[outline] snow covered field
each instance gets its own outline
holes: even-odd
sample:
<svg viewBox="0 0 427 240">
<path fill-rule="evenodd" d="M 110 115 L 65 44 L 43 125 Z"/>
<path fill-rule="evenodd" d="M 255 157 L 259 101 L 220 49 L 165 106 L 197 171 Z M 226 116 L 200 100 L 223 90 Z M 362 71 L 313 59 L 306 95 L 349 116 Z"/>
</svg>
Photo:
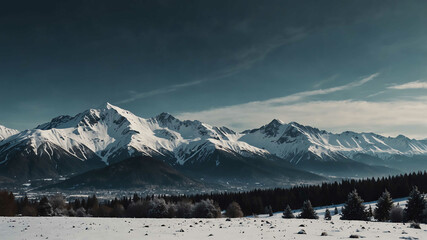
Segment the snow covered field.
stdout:
<svg viewBox="0 0 427 240">
<path fill-rule="evenodd" d="M 55 217 L 0 217 L 0 236 L 1 240 L 24 239 L 68 239 L 77 240 L 100 239 L 104 240 L 115 239 L 222 239 L 333 239 L 349 239 L 350 235 L 354 234 L 366 239 L 427 239 L 427 226 L 423 223 L 420 229 L 409 228 L 409 224 L 354 221 L 346 221 L 338 220 L 339 216 L 333 216 L 333 221 L 297 219 L 283 219 L 275 217 L 269 218 L 250 218 L 232 219 L 228 222 L 225 218 L 217 219 L 153 219 L 99 218 Z M 303 228 L 306 234 L 297 234 Z M 326 232 L 327 236 L 321 236 L 322 232 Z"/>
<path fill-rule="evenodd" d="M 218 239 L 222 240 L 229 239 L 311 239 L 350 239 L 350 235 L 355 235 L 365 239 L 385 239 L 389 240 L 398 239 L 427 240 L 427 224 L 421 224 L 421 229 L 410 228 L 410 224 L 356 221 L 348 221 L 340 220 L 340 215 L 333 215 L 331 221 L 323 220 L 325 209 L 328 208 L 332 214 L 335 206 L 340 210 L 342 205 L 335 205 L 315 208 L 320 220 L 296 219 L 281 219 L 282 212 L 277 212 L 271 217 L 262 214 L 257 217 L 235 218 L 229 221 L 225 218 L 215 219 L 151 219 L 141 218 L 137 219 L 127 218 L 94 218 L 62 217 L 0 217 L 0 239 L 4 240 L 61 239 L 80 240 L 155 239 Z M 406 203 L 407 197 L 394 200 L 403 207 Z M 376 202 L 367 202 L 365 206 L 374 206 Z M 297 234 L 302 230 L 307 234 Z M 320 236 L 324 231 L 328 236 Z M 300 212 L 294 211 L 296 215 Z"/>
</svg>

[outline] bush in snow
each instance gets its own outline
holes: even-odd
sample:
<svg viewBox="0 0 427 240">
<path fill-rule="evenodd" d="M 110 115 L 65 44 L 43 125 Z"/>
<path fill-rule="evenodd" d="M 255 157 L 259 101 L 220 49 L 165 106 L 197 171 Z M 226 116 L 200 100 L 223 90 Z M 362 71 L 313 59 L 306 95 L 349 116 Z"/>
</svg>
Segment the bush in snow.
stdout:
<svg viewBox="0 0 427 240">
<path fill-rule="evenodd" d="M 49 197 L 49 202 L 51 205 L 53 210 L 61 209 L 65 209 L 66 208 L 66 204 L 65 197 L 61 194 L 56 194 L 54 195 Z"/>
<path fill-rule="evenodd" d="M 213 200 L 208 199 L 206 200 L 201 200 L 200 202 L 196 203 L 193 209 L 193 214 L 192 214 L 194 218 L 217 218 L 221 217 L 221 212 L 219 208 L 214 204 Z"/>
<path fill-rule="evenodd" d="M 191 202 L 187 201 L 181 201 L 176 204 L 176 217 L 181 218 L 191 218 L 192 214 L 192 210 L 193 206 Z"/>
<path fill-rule="evenodd" d="M 281 217 L 289 219 L 291 218 L 295 218 L 294 214 L 293 214 L 291 209 L 289 205 L 287 205 L 283 213 L 283 216 Z"/>
<path fill-rule="evenodd" d="M 378 200 L 374 212 L 374 218 L 378 220 L 379 221 L 388 221 L 390 216 L 390 211 L 393 206 L 392 198 L 391 198 L 390 194 L 386 189 L 384 192 Z"/>
<path fill-rule="evenodd" d="M 114 206 L 113 211 L 112 209 L 111 216 L 114 217 L 124 217 L 125 215 L 125 209 L 123 205 L 119 203 L 116 203 Z"/>
<path fill-rule="evenodd" d="M 310 201 L 311 200 L 305 200 L 302 207 L 301 214 L 300 213 L 299 218 L 310 219 L 318 219 L 317 213 L 314 210 Z"/>
<path fill-rule="evenodd" d="M 267 205 L 269 206 L 266 206 L 264 212 L 267 214 L 269 214 L 269 216 L 273 216 L 273 211 L 271 205 Z"/>
<path fill-rule="evenodd" d="M 336 206 L 334 210 L 334 215 L 335 215 L 339 214 L 339 212 Z"/>
<path fill-rule="evenodd" d="M 176 205 L 171 203 L 169 204 L 168 205 L 168 216 L 166 217 L 171 218 L 175 218 L 176 216 Z"/>
<path fill-rule="evenodd" d="M 164 218 L 168 217 L 169 212 L 168 211 L 168 207 L 164 199 L 160 198 L 155 198 L 149 202 L 148 215 L 149 218 Z"/>
<path fill-rule="evenodd" d="M 68 216 L 69 211 L 67 209 L 63 208 L 56 208 L 58 209 L 54 209 L 52 215 L 53 216 Z"/>
<path fill-rule="evenodd" d="M 331 214 L 329 210 L 330 209 L 326 209 L 324 219 L 327 220 L 331 220 Z"/>
<path fill-rule="evenodd" d="M 397 206 L 393 206 L 390 211 L 390 215 L 389 218 L 391 222 L 403 222 L 404 218 L 404 213 L 403 208 L 400 207 L 400 205 L 395 205 Z"/>
<path fill-rule="evenodd" d="M 240 206 L 237 202 L 234 202 L 230 203 L 226 210 L 226 216 L 230 218 L 238 218 L 243 217 L 243 213 Z"/>
<path fill-rule="evenodd" d="M 71 209 L 68 209 L 66 214 L 71 217 L 75 217 L 76 216 L 76 212 L 73 208 L 69 208 Z"/>
<path fill-rule="evenodd" d="M 52 206 L 51 205 L 46 197 L 43 197 L 40 201 L 37 209 L 39 217 L 40 216 L 52 216 L 53 212 L 52 210 Z"/>
<path fill-rule="evenodd" d="M 111 216 L 111 214 L 113 210 L 113 209 L 105 205 L 102 205 L 97 208 L 97 209 L 93 211 L 93 216 L 98 217 L 107 217 Z"/>
<path fill-rule="evenodd" d="M 424 198 L 415 185 L 410 193 L 406 208 L 405 209 L 405 214 L 406 220 L 410 221 L 421 222 L 423 219 L 423 212 L 426 207 L 426 202 Z"/>
<path fill-rule="evenodd" d="M 148 213 L 148 207 L 149 209 L 148 203 L 147 201 L 143 201 L 139 200 L 141 201 L 131 203 L 128 207 L 126 213 L 127 216 L 129 217 L 136 218 L 140 218 L 147 217 Z"/>
<path fill-rule="evenodd" d="M 22 216 L 37 216 L 37 209 L 33 206 L 29 205 L 25 205 L 27 206 L 24 206 L 22 212 Z"/>
<path fill-rule="evenodd" d="M 82 207 L 81 207 L 77 209 L 76 212 L 76 216 L 79 217 L 84 217 L 88 216 L 86 214 L 86 210 Z"/>
<path fill-rule="evenodd" d="M 342 210 L 342 215 L 341 219 L 346 220 L 367 220 L 367 215 L 365 211 L 365 206 L 363 206 L 363 201 L 358 194 L 356 190 L 354 190 L 348 194 L 348 198 Z"/>
</svg>

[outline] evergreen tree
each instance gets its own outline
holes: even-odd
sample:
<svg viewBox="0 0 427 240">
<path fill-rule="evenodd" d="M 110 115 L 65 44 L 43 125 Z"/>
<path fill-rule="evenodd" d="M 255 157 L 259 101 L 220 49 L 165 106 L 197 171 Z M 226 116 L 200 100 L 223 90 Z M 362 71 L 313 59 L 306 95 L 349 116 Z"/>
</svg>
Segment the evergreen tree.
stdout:
<svg viewBox="0 0 427 240">
<path fill-rule="evenodd" d="M 410 193 L 405 210 L 406 219 L 410 221 L 412 221 L 421 222 L 423 218 L 423 212 L 426 206 L 426 201 L 415 185 Z"/>
<path fill-rule="evenodd" d="M 339 213 L 337 207 L 335 207 L 334 211 L 334 215 L 337 215 Z"/>
<path fill-rule="evenodd" d="M 294 214 L 293 214 L 291 209 L 289 205 L 287 205 L 283 213 L 283 216 L 281 217 L 289 219 L 291 218 L 295 218 Z"/>
<path fill-rule="evenodd" d="M 273 212 L 272 207 L 273 206 L 269 205 L 265 207 L 265 213 L 269 214 L 269 216 L 273 216 Z"/>
<path fill-rule="evenodd" d="M 326 209 L 324 219 L 327 220 L 331 220 L 331 214 L 329 210 L 330 209 Z"/>
<path fill-rule="evenodd" d="M 135 204 L 137 202 L 142 198 L 139 197 L 137 193 L 134 193 L 132 200 Z"/>
<path fill-rule="evenodd" d="M 342 210 L 342 215 L 341 219 L 346 220 L 367 220 L 367 215 L 365 211 L 365 206 L 363 206 L 363 201 L 358 194 L 356 190 L 354 190 L 348 194 L 348 198 Z"/>
<path fill-rule="evenodd" d="M 314 210 L 310 201 L 311 200 L 305 200 L 303 204 L 301 213 L 299 217 L 299 218 L 310 219 L 318 219 L 317 213 Z"/>
<path fill-rule="evenodd" d="M 371 205 L 369 205 L 369 207 L 367 211 L 366 210 L 366 215 L 368 219 L 368 220 L 372 218 L 373 216 L 373 211 Z"/>
<path fill-rule="evenodd" d="M 41 216 L 51 216 L 53 212 L 52 209 L 52 207 L 47 198 L 48 197 L 43 197 L 40 201 L 38 207 L 38 215 Z"/>
<path fill-rule="evenodd" d="M 0 191 L 0 216 L 14 216 L 16 213 L 16 204 L 14 196 L 12 192 L 2 191 Z"/>
<path fill-rule="evenodd" d="M 393 205 L 392 199 L 389 192 L 386 189 L 384 192 L 378 200 L 376 206 L 376 208 L 374 212 L 374 218 L 378 220 L 379 221 L 388 221 L 390 217 L 390 211 Z"/>
</svg>

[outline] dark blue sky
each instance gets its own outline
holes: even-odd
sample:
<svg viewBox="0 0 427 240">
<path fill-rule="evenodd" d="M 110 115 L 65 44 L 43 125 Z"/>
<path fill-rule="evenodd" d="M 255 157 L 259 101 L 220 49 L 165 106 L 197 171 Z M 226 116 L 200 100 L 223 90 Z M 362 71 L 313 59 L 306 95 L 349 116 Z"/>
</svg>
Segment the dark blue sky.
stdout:
<svg viewBox="0 0 427 240">
<path fill-rule="evenodd" d="M 19 129 L 31 128 L 58 115 L 67 114 L 72 115 L 107 101 L 143 117 L 150 117 L 165 111 L 182 117 L 197 118 L 212 124 L 228 125 L 237 129 L 256 127 L 273 117 L 315 125 L 334 131 L 349 129 L 393 134 L 404 133 L 420 138 L 419 127 L 427 131 L 427 124 L 419 120 L 427 116 L 419 115 L 424 108 L 426 89 L 423 84 L 427 78 L 427 1 L 319 1 L 36 1 L 12 1 L 0 5 L 0 124 Z M 324 117 L 340 107 L 333 104 L 346 103 L 343 109 L 354 108 L 352 113 L 371 116 L 360 119 L 358 124 L 347 119 L 357 119 L 349 113 L 332 116 L 338 123 Z M 395 113 L 407 115 L 395 125 L 388 123 L 394 112 L 386 112 L 372 117 L 371 111 L 378 112 L 377 108 L 389 110 L 389 106 L 399 106 Z M 289 96 L 298 96 L 297 101 L 274 103 L 287 108 L 270 108 L 263 103 Z M 323 103 L 324 111 L 314 113 L 309 104 Z M 238 123 L 234 114 L 248 116 Z M 254 102 L 262 104 L 251 107 L 246 106 Z M 258 108 L 262 108 L 264 115 L 260 118 Z M 356 83 L 372 76 L 367 82 Z M 318 90 L 329 90 L 319 94 Z"/>
</svg>

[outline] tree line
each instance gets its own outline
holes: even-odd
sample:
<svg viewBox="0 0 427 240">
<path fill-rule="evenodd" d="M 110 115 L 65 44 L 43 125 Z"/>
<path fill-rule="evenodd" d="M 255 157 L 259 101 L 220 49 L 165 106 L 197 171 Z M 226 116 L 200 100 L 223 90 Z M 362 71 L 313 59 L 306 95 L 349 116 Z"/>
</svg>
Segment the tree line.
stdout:
<svg viewBox="0 0 427 240">
<path fill-rule="evenodd" d="M 366 202 L 385 199 L 387 204 L 378 206 L 376 211 L 369 209 L 357 210 L 359 215 L 368 218 L 375 213 L 378 220 L 390 220 L 391 215 L 402 216 L 402 222 L 404 213 L 407 219 L 411 211 L 410 208 L 406 212 L 390 204 L 391 195 L 395 198 L 407 197 L 414 192 L 413 186 L 418 186 L 417 191 L 425 192 L 427 188 L 427 171 L 422 172 L 379 178 L 374 178 L 355 180 L 343 180 L 339 182 L 325 183 L 318 185 L 303 185 L 290 188 L 260 189 L 245 192 L 200 194 L 192 195 L 160 195 L 156 196 L 152 195 L 143 197 L 136 194 L 132 196 L 100 202 L 94 194 L 86 199 L 82 198 L 67 203 L 62 195 L 57 195 L 30 200 L 26 197 L 15 199 L 12 193 L 5 191 L 0 191 L 0 215 L 7 216 L 21 215 L 30 216 L 51 216 L 55 215 L 113 217 L 181 217 L 185 218 L 192 217 L 221 217 L 221 209 L 225 210 L 226 216 L 235 217 L 283 211 L 292 213 L 291 209 L 302 209 L 299 217 L 309 218 L 312 207 L 331 205 L 345 202 L 353 206 L 359 206 L 356 203 L 363 198 Z M 423 221 L 423 212 L 426 204 L 418 203 L 420 207 L 415 210 L 421 214 L 417 221 Z M 346 207 L 342 209 L 343 219 L 347 219 L 346 209 L 355 209 L 352 207 Z M 310 210 L 307 216 L 304 208 Z M 355 201 L 349 202 L 351 195 Z M 387 208 L 391 212 L 383 212 Z M 337 214 L 336 208 L 333 214 Z M 328 209 L 329 213 L 324 215 L 331 215 Z"/>
</svg>

